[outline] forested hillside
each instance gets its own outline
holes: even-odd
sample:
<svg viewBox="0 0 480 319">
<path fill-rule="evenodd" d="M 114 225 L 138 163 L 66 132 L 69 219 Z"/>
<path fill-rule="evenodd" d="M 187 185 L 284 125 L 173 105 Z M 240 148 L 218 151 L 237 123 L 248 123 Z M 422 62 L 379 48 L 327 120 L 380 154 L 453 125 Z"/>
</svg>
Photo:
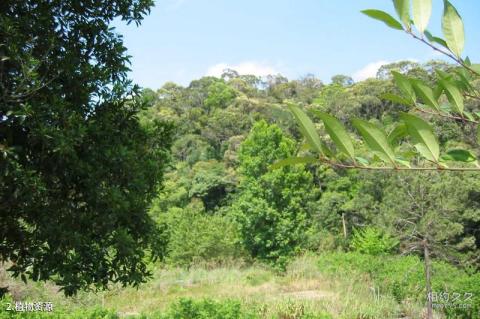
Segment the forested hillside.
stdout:
<svg viewBox="0 0 480 319">
<path fill-rule="evenodd" d="M 251 76 L 241 76 L 228 69 L 221 78 L 204 77 L 183 88 L 170 82 L 157 91 L 145 90 L 144 95 L 151 107 L 141 115 L 144 122 L 167 118 L 176 127 L 171 164 L 164 187 L 154 202 L 150 212 L 165 229 L 164 258 L 171 263 L 186 265 L 198 260 L 215 261 L 242 256 L 259 259 L 281 268 L 289 258 L 303 251 L 350 249 L 352 236 L 367 230 L 385 238 L 392 238 L 382 252 L 403 253 L 413 251 L 415 238 L 408 236 L 414 226 L 418 232 L 429 230 L 442 247 L 435 255 L 457 264 L 478 267 L 478 255 L 480 211 L 478 205 L 478 179 L 474 173 L 384 172 L 347 171 L 315 165 L 296 165 L 273 170 L 269 167 L 277 161 L 304 152 L 304 142 L 290 113 L 280 103 L 286 99 L 302 104 L 315 118 L 315 110 L 327 112 L 340 119 L 353 116 L 377 121 L 393 131 L 399 113 L 406 107 L 384 100 L 383 93 L 395 91 L 389 71 L 399 71 L 431 82 L 435 76 L 433 68 L 450 69 L 448 64 L 432 61 L 422 66 L 408 61 L 383 66 L 376 78 L 357 83 L 345 76 L 335 76 L 328 85 L 311 76 L 292 81 L 280 76 L 274 76 L 264 80 Z M 437 121 L 436 126 L 442 148 L 464 147 L 477 149 L 475 132 L 455 121 Z M 478 102 L 471 100 L 466 106 L 472 113 L 478 110 Z"/>
</svg>

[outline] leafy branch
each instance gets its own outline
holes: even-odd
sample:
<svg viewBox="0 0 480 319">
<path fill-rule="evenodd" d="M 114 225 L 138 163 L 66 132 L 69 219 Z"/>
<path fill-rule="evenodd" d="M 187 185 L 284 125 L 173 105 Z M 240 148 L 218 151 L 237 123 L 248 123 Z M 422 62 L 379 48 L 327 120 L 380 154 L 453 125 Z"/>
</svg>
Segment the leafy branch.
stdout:
<svg viewBox="0 0 480 319">
<path fill-rule="evenodd" d="M 401 95 L 387 93 L 382 98 L 411 108 L 410 113 L 400 113 L 401 122 L 388 135 L 384 128 L 362 119 L 352 119 L 351 124 L 358 132 L 368 150 L 368 159 L 357 156 L 353 140 L 341 122 L 329 114 L 313 111 L 321 119 L 326 132 L 335 147 L 333 151 L 318 135 L 315 125 L 304 111 L 298 106 L 289 102 L 287 105 L 299 126 L 302 133 L 315 156 L 304 158 L 300 157 L 287 159 L 276 163 L 273 168 L 300 163 L 319 163 L 338 168 L 349 169 L 380 170 L 413 170 L 456 171 L 480 171 L 480 166 L 475 155 L 471 151 L 463 149 L 453 149 L 441 154 L 438 140 L 431 125 L 422 118 L 411 113 L 422 113 L 476 125 L 480 137 L 480 113 L 472 114 L 465 109 L 465 98 L 480 99 L 479 94 L 471 82 L 480 75 L 480 65 L 471 64 L 468 58 L 464 60 L 460 57 L 464 47 L 464 27 L 461 17 L 449 1 L 444 0 L 444 12 L 442 20 L 442 28 L 445 39 L 433 36 L 426 28 L 431 14 L 431 0 L 413 0 L 412 19 L 410 15 L 410 0 L 395 0 L 394 5 L 400 22 L 384 11 L 369 9 L 361 12 L 372 18 L 382 21 L 391 28 L 404 31 L 428 46 L 454 60 L 461 68 L 448 72 L 436 69 L 437 81 L 434 86 L 421 80 L 393 71 L 392 76 Z M 401 140 L 409 142 L 415 147 L 415 156 L 407 156 L 397 150 L 408 144 L 397 144 Z M 412 160 L 422 158 L 433 165 L 425 166 L 412 165 Z M 449 167 L 448 162 L 460 162 L 470 166 L 464 167 Z M 447 105 L 441 103 L 442 96 L 449 101 Z M 413 31 L 414 25 L 420 35 Z"/>
</svg>

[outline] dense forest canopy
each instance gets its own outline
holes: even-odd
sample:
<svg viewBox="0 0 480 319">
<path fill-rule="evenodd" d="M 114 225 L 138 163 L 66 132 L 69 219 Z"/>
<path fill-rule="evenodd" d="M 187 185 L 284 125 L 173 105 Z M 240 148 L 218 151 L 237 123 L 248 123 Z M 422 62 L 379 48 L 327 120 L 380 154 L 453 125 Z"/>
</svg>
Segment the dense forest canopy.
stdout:
<svg viewBox="0 0 480 319">
<path fill-rule="evenodd" d="M 291 256 L 303 249 L 317 250 L 328 242 L 334 247 L 342 247 L 356 228 L 373 227 L 390 235 L 401 235 L 407 225 L 398 225 L 399 220 L 408 218 L 415 206 L 422 205 L 430 213 L 417 223 L 428 223 L 427 219 L 441 220 L 438 232 L 433 231 L 455 254 L 449 257 L 441 252 L 437 254 L 448 259 L 454 255 L 457 261 L 479 266 L 476 258 L 480 235 L 478 229 L 480 217 L 476 202 L 477 195 L 475 174 L 470 173 L 454 174 L 382 173 L 349 171 L 321 166 L 299 165 L 271 171 L 270 165 L 281 159 L 308 151 L 302 144 L 302 137 L 289 110 L 279 104 L 285 99 L 308 105 L 308 110 L 314 117 L 316 110 L 329 113 L 342 120 L 353 116 L 376 121 L 391 130 L 395 127 L 399 113 L 407 108 L 382 98 L 385 93 L 396 90 L 393 77 L 386 74 L 396 70 L 407 75 L 413 74 L 427 82 L 435 79 L 434 69 L 440 68 L 445 70 L 454 67 L 444 62 L 433 61 L 422 64 L 407 61 L 384 66 L 378 73 L 377 78 L 354 83 L 345 76 L 335 76 L 328 85 L 311 76 L 289 81 L 280 75 L 264 79 L 239 75 L 227 69 L 222 78 L 205 77 L 194 81 L 186 88 L 169 82 L 156 92 L 147 89 L 143 94 L 152 106 L 142 113 L 142 121 L 147 122 L 165 116 L 174 123 L 176 128 L 172 150 L 173 166 L 167 174 L 166 185 L 153 206 L 151 213 L 168 226 L 171 214 L 176 215 L 179 209 L 197 209 L 200 215 L 222 217 L 227 221 L 240 226 L 238 235 L 246 253 L 280 265 L 279 259 Z M 475 133 L 458 121 L 437 121 L 436 126 L 442 147 L 467 146 L 472 149 L 478 149 Z M 395 249 L 408 250 L 410 238 L 400 238 L 400 243 Z M 168 242 L 167 251 L 181 250 L 180 242 Z M 465 106 L 474 113 L 479 104 L 472 99 Z M 415 199 L 407 197 L 412 193 L 419 196 Z M 404 207 L 408 202 L 413 207 Z M 417 189 L 427 189 L 419 193 Z M 189 260 L 177 260 L 182 263 Z"/>
</svg>

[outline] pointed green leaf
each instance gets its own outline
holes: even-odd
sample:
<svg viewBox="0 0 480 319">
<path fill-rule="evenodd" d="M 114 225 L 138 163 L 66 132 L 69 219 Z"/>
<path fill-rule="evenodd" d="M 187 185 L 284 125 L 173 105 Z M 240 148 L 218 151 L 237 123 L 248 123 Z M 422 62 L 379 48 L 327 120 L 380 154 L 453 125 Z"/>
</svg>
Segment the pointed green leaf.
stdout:
<svg viewBox="0 0 480 319">
<path fill-rule="evenodd" d="M 409 168 L 411 168 L 410 162 L 408 160 L 401 157 L 396 157 L 395 159 L 397 163 L 399 163 L 401 165 L 405 166 Z"/>
<path fill-rule="evenodd" d="M 355 157 L 355 159 L 356 159 L 358 163 L 362 164 L 363 166 L 367 166 L 369 165 L 369 161 L 366 159 L 362 157 L 357 157 L 359 156 Z"/>
<path fill-rule="evenodd" d="M 436 69 L 435 71 L 438 77 L 441 79 L 451 80 L 453 77 L 452 75 L 440 69 Z"/>
<path fill-rule="evenodd" d="M 401 23 L 397 21 L 397 20 L 387 13 L 383 11 L 379 10 L 371 9 L 360 11 L 363 13 L 372 18 L 383 22 L 388 26 L 395 29 L 399 30 L 403 30 Z"/>
<path fill-rule="evenodd" d="M 463 115 L 468 119 L 471 121 L 475 121 L 475 119 L 473 115 L 469 112 L 467 111 L 463 111 Z"/>
<path fill-rule="evenodd" d="M 386 134 L 383 130 L 379 128 L 372 123 L 359 119 L 353 119 L 352 122 L 353 126 L 357 129 L 364 139 L 369 149 L 385 162 L 395 164 L 395 155 L 388 142 Z"/>
<path fill-rule="evenodd" d="M 413 14 L 412 13 L 413 17 L 414 24 L 419 32 L 423 33 L 428 25 L 430 19 L 432 8 L 432 1 L 430 0 L 412 0 Z"/>
<path fill-rule="evenodd" d="M 460 80 L 463 84 L 463 86 L 467 91 L 471 90 L 475 90 L 474 89 L 470 82 L 470 76 L 467 70 L 465 69 L 460 69 L 455 71 L 458 76 L 460 77 Z"/>
<path fill-rule="evenodd" d="M 458 57 L 460 57 L 464 48 L 465 39 L 464 32 L 464 27 L 463 22 L 460 16 L 455 8 L 448 0 L 444 0 L 444 11 L 442 19 L 442 30 L 447 44 L 449 49 Z"/>
<path fill-rule="evenodd" d="M 387 139 L 389 144 L 394 147 L 399 144 L 400 139 L 401 139 L 407 135 L 407 129 L 405 124 L 403 123 L 399 123 L 388 135 Z"/>
<path fill-rule="evenodd" d="M 322 112 L 317 112 L 314 113 L 317 114 L 323 122 L 326 130 L 329 135 L 335 144 L 339 151 L 343 153 L 352 159 L 354 159 L 354 149 L 352 141 L 350 137 L 344 127 L 337 119 L 330 115 Z"/>
<path fill-rule="evenodd" d="M 475 155 L 470 152 L 470 151 L 462 149 L 456 149 L 448 151 L 445 155 L 441 156 L 443 160 L 448 161 L 471 162 L 473 162 L 477 160 Z"/>
<path fill-rule="evenodd" d="M 410 8 L 410 0 L 393 0 L 396 11 L 400 19 L 404 24 L 404 25 L 409 26 L 410 24 L 410 18 L 409 14 Z"/>
<path fill-rule="evenodd" d="M 438 101 L 443 92 L 443 86 L 439 84 L 435 85 L 435 86 L 433 90 L 434 99 Z"/>
<path fill-rule="evenodd" d="M 451 82 L 449 82 L 445 80 L 441 80 L 440 83 L 444 89 L 446 95 L 450 103 L 452 108 L 456 113 L 463 114 L 464 106 L 463 96 L 458 88 Z"/>
<path fill-rule="evenodd" d="M 464 61 L 464 62 L 467 66 L 471 66 L 472 63 L 471 62 L 470 58 L 467 56 Z"/>
<path fill-rule="evenodd" d="M 417 95 L 422 99 L 423 103 L 433 108 L 438 111 L 440 108 L 438 103 L 435 97 L 433 90 L 422 81 L 417 79 L 412 79 L 411 82 L 414 89 Z"/>
<path fill-rule="evenodd" d="M 322 141 L 321 144 L 321 148 L 323 155 L 324 155 L 329 158 L 334 157 L 334 154 L 326 144 Z"/>
<path fill-rule="evenodd" d="M 313 150 L 317 152 L 322 153 L 321 148 L 321 142 L 319 136 L 313 123 L 307 115 L 297 106 L 291 103 L 288 103 L 287 106 L 290 110 L 294 116 L 296 120 L 299 125 L 301 133 L 306 139 L 309 144 Z"/>
<path fill-rule="evenodd" d="M 394 94 L 388 93 L 384 93 L 386 94 L 381 95 L 381 98 L 387 100 L 388 100 L 394 103 L 402 105 L 412 105 L 412 103 L 408 100 L 400 96 Z"/>
<path fill-rule="evenodd" d="M 410 81 L 409 80 L 406 76 L 398 72 L 392 70 L 392 74 L 394 78 L 396 84 L 400 91 L 406 96 L 409 101 L 411 101 L 411 104 L 414 104 L 415 98 L 415 92 Z"/>
<path fill-rule="evenodd" d="M 427 30 L 425 30 L 424 33 L 427 38 L 431 43 L 435 43 L 440 45 L 443 47 L 448 49 L 448 45 L 447 45 L 446 41 L 438 37 L 434 36 Z"/>
<path fill-rule="evenodd" d="M 420 118 L 414 115 L 406 113 L 403 113 L 399 115 L 406 125 L 408 133 L 411 137 L 415 147 L 420 154 L 428 160 L 435 162 L 438 162 L 439 154 L 439 145 L 436 137 L 431 126 L 427 122 Z"/>
<path fill-rule="evenodd" d="M 276 162 L 270 166 L 270 169 L 277 169 L 286 166 L 298 164 L 314 163 L 318 163 L 318 159 L 314 157 L 291 157 Z"/>
</svg>

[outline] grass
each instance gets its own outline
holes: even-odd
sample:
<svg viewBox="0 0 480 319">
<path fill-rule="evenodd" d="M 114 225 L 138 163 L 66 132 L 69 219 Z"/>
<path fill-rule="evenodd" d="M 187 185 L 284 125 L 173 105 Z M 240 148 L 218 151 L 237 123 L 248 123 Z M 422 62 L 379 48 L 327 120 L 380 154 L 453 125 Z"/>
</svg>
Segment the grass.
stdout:
<svg viewBox="0 0 480 319">
<path fill-rule="evenodd" d="M 27 285 L 14 281 L 17 297 L 24 299 L 53 301 L 58 307 L 67 307 L 71 309 L 90 308 L 97 306 L 114 310 L 122 317 L 166 311 L 181 298 L 191 298 L 195 300 L 208 299 L 221 301 L 236 300 L 246 309 L 252 310 L 261 318 L 297 319 L 303 317 L 299 314 L 329 314 L 331 318 L 358 319 L 378 318 L 385 319 L 406 316 L 410 318 L 422 318 L 422 306 L 414 302 L 398 303 L 391 294 L 378 294 L 373 283 L 367 274 L 351 272 L 349 276 L 343 273 L 335 274 L 332 270 L 324 271 L 319 266 L 320 256 L 306 255 L 295 259 L 288 267 L 286 273 L 280 274 L 264 266 L 257 264 L 247 266 L 241 263 L 232 263 L 228 265 L 213 267 L 206 265 L 199 265 L 188 269 L 168 267 L 164 268 L 156 268 L 153 279 L 136 289 L 115 287 L 108 291 L 99 293 L 82 293 L 73 299 L 64 299 L 53 285 L 31 284 Z"/>
</svg>

